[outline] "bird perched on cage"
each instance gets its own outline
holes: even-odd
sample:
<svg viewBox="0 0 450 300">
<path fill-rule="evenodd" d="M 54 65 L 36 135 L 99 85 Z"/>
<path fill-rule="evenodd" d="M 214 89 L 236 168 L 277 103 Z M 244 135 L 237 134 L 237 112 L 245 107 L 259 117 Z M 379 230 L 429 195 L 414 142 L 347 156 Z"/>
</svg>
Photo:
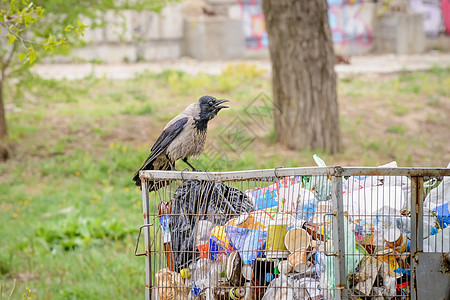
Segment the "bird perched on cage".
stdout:
<svg viewBox="0 0 450 300">
<path fill-rule="evenodd" d="M 137 186 L 141 186 L 141 182 L 139 176 L 139 171 L 144 170 L 175 170 L 175 161 L 182 159 L 193 171 L 197 171 L 188 161 L 188 157 L 198 157 L 203 151 L 206 139 L 208 122 L 215 117 L 220 110 L 229 107 L 221 104 L 230 101 L 225 99 L 219 100 L 211 96 L 203 96 L 196 102 L 190 105 L 181 113 L 175 117 L 164 127 L 163 131 L 152 147 L 149 155 L 141 167 L 134 175 L 133 180 Z M 158 189 L 154 183 L 150 183 L 149 188 L 149 192 Z"/>
</svg>

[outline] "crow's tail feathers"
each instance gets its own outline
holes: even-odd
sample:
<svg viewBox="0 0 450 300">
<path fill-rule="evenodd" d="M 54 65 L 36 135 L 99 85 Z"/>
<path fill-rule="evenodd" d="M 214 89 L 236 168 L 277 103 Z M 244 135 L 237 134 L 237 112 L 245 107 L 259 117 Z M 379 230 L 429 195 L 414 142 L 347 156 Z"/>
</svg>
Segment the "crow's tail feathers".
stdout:
<svg viewBox="0 0 450 300">
<path fill-rule="evenodd" d="M 154 168 L 153 163 L 149 163 L 143 166 L 134 174 L 133 181 L 135 181 L 135 185 L 140 187 L 142 191 L 141 180 L 139 176 L 139 172 L 143 170 L 170 170 L 171 168 L 169 163 L 163 164 L 165 165 L 160 166 L 156 169 Z M 159 189 L 171 183 L 169 182 L 171 181 L 157 180 L 158 181 L 154 180 L 148 182 L 148 190 L 149 192 L 158 190 Z"/>
</svg>

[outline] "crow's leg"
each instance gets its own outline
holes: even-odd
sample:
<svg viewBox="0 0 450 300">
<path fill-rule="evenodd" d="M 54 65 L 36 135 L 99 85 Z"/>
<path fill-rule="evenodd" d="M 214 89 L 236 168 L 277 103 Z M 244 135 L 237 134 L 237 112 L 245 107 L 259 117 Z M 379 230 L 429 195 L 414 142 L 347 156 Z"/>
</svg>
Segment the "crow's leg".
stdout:
<svg viewBox="0 0 450 300">
<path fill-rule="evenodd" d="M 167 154 L 166 153 L 166 157 L 170 166 L 172 171 L 176 171 L 175 167 L 174 166 L 169 158 Z"/>
<path fill-rule="evenodd" d="M 191 166 L 192 171 L 200 171 L 198 170 L 194 167 L 194 166 L 189 163 L 186 157 L 182 159 L 190 168 Z"/>
</svg>

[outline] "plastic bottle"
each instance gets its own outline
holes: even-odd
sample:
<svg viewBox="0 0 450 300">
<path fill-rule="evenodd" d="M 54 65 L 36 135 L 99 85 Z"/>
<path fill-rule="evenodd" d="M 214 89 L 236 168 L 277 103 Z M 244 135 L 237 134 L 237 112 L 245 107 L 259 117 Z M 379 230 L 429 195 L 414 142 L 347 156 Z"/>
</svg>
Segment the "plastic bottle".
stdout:
<svg viewBox="0 0 450 300">
<path fill-rule="evenodd" d="M 210 221 L 206 220 L 200 220 L 197 222 L 196 229 L 196 234 L 195 238 L 196 246 L 200 254 L 201 259 L 202 258 L 208 258 L 209 248 L 209 242 L 213 225 Z"/>
<path fill-rule="evenodd" d="M 163 237 L 163 243 L 164 251 L 166 259 L 167 267 L 172 271 L 174 271 L 174 262 L 172 248 L 170 230 L 169 223 L 172 207 L 172 201 L 167 202 L 160 202 L 158 206 L 158 211 L 160 224 Z"/>
</svg>

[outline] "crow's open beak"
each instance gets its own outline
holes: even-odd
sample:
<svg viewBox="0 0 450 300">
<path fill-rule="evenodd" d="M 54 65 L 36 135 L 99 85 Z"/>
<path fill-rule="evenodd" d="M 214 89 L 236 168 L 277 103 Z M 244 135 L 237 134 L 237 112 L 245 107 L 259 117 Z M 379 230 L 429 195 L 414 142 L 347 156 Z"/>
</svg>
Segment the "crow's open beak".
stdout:
<svg viewBox="0 0 450 300">
<path fill-rule="evenodd" d="M 230 107 L 223 105 L 219 105 L 226 102 L 230 102 L 229 100 L 221 99 L 223 100 L 218 100 L 215 104 L 215 108 L 218 110 L 225 108 L 229 108 Z"/>
</svg>

